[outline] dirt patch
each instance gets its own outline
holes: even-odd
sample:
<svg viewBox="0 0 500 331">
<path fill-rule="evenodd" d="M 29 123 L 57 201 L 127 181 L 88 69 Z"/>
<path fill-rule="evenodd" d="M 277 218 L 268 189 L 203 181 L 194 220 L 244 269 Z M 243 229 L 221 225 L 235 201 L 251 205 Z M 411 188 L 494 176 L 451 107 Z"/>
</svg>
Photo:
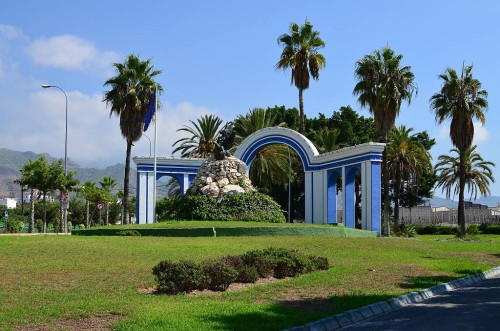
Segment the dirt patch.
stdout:
<svg viewBox="0 0 500 331">
<path fill-rule="evenodd" d="M 254 283 L 234 283 L 230 284 L 228 289 L 225 291 L 228 292 L 242 290 L 248 288 L 252 286 L 270 283 L 278 281 L 283 279 L 279 279 L 272 277 L 264 278 L 259 279 Z M 214 291 L 206 289 L 201 291 L 200 290 L 196 290 L 184 295 L 190 296 L 203 295 L 201 294 L 210 295 L 221 293 L 221 291 Z M 156 294 L 156 287 L 144 287 L 138 289 L 139 292 L 145 294 Z M 286 279 L 288 278 L 283 278 Z"/>
<path fill-rule="evenodd" d="M 112 325 L 115 322 L 125 318 L 121 315 L 107 314 L 101 314 L 87 318 L 71 319 L 62 319 L 52 323 L 36 325 L 20 326 L 13 329 L 19 331 L 89 331 L 104 331 L 113 330 Z"/>
</svg>

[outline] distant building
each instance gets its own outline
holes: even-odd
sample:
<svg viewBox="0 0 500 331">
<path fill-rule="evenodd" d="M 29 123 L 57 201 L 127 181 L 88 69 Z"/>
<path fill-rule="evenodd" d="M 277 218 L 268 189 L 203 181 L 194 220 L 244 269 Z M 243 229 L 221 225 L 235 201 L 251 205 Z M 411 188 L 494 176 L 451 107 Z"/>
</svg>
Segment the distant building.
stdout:
<svg viewBox="0 0 500 331">
<path fill-rule="evenodd" d="M 13 198 L 0 198 L 0 204 L 8 209 L 15 209 L 17 205 L 17 200 Z"/>
<path fill-rule="evenodd" d="M 488 209 L 488 206 L 480 204 L 477 204 L 470 201 L 464 201 L 465 210 L 466 209 Z"/>
<path fill-rule="evenodd" d="M 432 207 L 432 212 L 440 212 L 449 211 L 450 209 L 448 207 L 444 206 L 441 206 L 437 207 Z"/>
</svg>

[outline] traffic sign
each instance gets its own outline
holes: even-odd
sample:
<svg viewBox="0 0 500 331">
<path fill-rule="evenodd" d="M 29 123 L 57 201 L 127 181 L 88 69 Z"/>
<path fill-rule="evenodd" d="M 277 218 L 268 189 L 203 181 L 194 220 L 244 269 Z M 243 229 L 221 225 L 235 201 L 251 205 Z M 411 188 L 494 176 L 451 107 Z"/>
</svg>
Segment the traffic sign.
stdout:
<svg viewBox="0 0 500 331">
<path fill-rule="evenodd" d="M 99 210 L 102 209 L 103 205 L 99 203 L 97 206 L 97 207 Z"/>
<path fill-rule="evenodd" d="M 9 214 L 8 211 L 5 211 L 4 214 L 5 219 L 8 219 Z"/>
</svg>

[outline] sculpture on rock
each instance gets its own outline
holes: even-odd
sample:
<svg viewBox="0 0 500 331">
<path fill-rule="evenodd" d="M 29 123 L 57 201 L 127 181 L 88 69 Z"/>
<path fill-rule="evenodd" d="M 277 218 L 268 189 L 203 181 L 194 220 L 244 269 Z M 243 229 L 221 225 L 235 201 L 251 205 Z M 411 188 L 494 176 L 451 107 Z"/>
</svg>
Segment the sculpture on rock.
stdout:
<svg viewBox="0 0 500 331">
<path fill-rule="evenodd" d="M 234 157 L 217 143 L 214 152 L 214 158 L 208 159 L 200 166 L 195 178 L 191 183 L 186 193 L 189 194 L 197 194 L 199 193 L 213 197 L 220 197 L 228 195 L 236 195 L 255 191 L 249 178 L 246 172 L 246 164 L 242 161 Z"/>
<path fill-rule="evenodd" d="M 223 146 L 216 142 L 215 143 L 214 154 L 214 158 L 217 160 L 224 160 L 225 158 L 232 157 L 231 153 L 230 152 L 225 150 Z"/>
</svg>

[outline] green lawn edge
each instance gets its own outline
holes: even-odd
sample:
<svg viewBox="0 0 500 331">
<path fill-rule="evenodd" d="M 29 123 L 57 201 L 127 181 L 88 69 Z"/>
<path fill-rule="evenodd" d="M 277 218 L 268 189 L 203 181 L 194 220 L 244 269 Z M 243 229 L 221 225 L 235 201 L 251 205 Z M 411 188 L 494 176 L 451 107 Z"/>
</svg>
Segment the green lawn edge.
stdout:
<svg viewBox="0 0 500 331">
<path fill-rule="evenodd" d="M 95 236 L 118 236 L 122 231 L 131 230 L 136 231 L 142 236 L 171 237 L 219 237 L 242 236 L 315 236 L 338 237 L 365 238 L 372 238 L 377 237 L 377 232 L 355 229 L 340 226 L 314 227 L 265 226 L 211 227 L 185 228 L 152 228 L 134 227 L 126 226 L 128 227 L 96 228 L 73 230 L 72 235 Z"/>
</svg>

